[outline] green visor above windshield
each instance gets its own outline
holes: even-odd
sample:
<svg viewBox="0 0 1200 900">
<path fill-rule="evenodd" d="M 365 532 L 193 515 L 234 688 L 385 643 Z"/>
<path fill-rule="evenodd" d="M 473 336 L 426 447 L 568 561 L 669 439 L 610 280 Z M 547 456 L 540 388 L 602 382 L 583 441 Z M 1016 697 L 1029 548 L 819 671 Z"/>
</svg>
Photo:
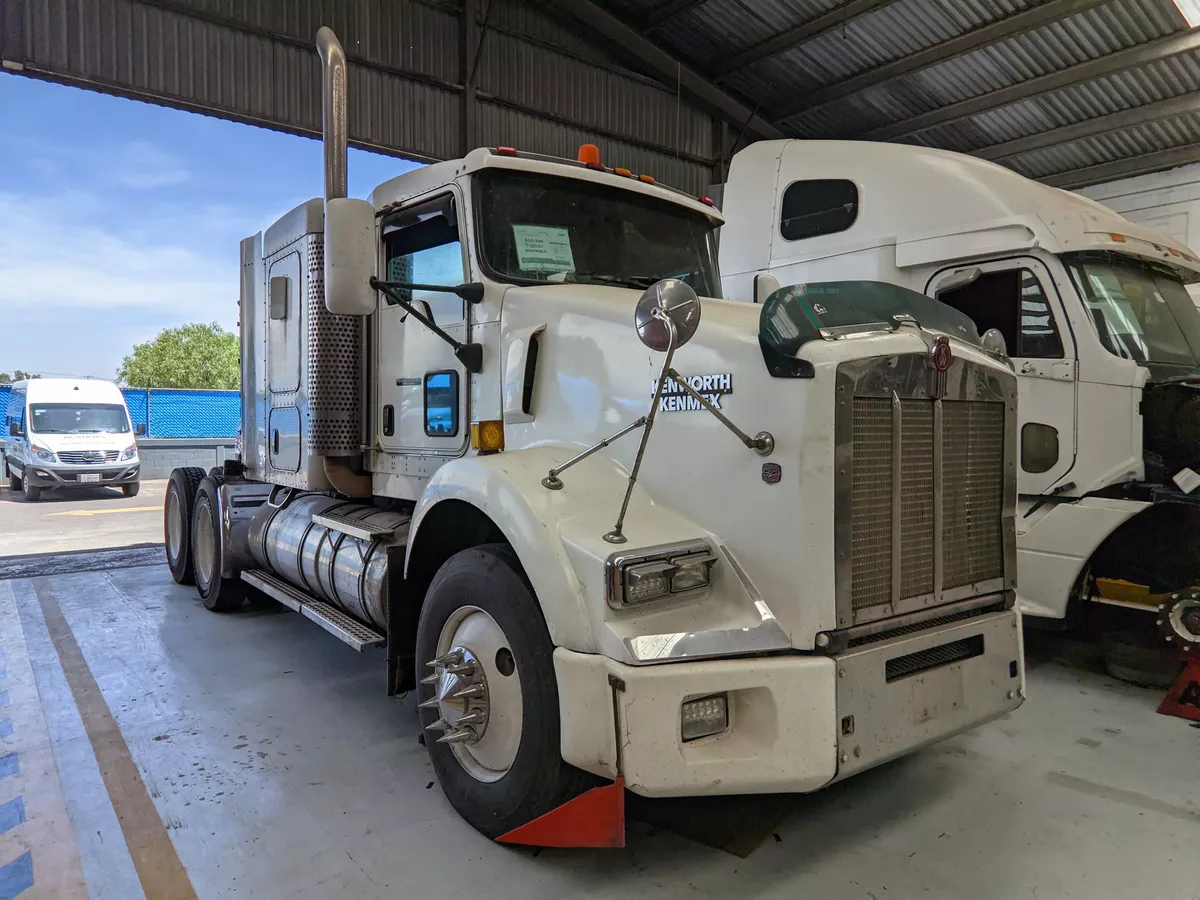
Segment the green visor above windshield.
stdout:
<svg viewBox="0 0 1200 900">
<path fill-rule="evenodd" d="M 941 333 L 978 346 L 980 341 L 977 329 L 970 318 L 945 304 L 914 291 L 887 283 L 868 281 L 844 281 L 793 285 L 776 290 L 764 303 L 760 317 L 760 343 L 768 369 L 773 377 L 812 377 L 812 367 L 795 356 L 804 344 L 814 340 L 834 340 L 854 334 L 875 331 L 894 331 L 903 320 L 897 316 L 909 316 L 925 330 Z"/>
</svg>

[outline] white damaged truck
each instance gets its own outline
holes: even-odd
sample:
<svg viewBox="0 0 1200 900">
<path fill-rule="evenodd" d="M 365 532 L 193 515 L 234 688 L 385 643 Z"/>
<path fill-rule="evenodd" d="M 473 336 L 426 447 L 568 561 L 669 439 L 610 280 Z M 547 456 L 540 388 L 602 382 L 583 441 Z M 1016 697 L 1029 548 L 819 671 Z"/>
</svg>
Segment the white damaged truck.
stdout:
<svg viewBox="0 0 1200 900">
<path fill-rule="evenodd" d="M 1016 377 L 960 311 L 895 286 L 854 281 L 779 289 L 764 307 L 722 300 L 714 234 L 723 221 L 712 204 L 603 163 L 589 144 L 574 162 L 494 147 L 412 171 L 377 187 L 368 201 L 346 198 L 345 62 L 335 37 L 325 28 L 318 37 L 325 73 L 326 198 L 306 202 L 242 245 L 243 457 L 220 472 L 174 471 L 165 502 L 166 556 L 177 581 L 194 583 L 208 609 L 234 611 L 252 587 L 306 616 L 356 649 L 380 648 L 391 694 L 416 690 L 434 771 L 451 804 L 477 829 L 491 838 L 539 844 L 620 845 L 624 789 L 651 796 L 810 791 L 1012 711 L 1025 697 L 1021 637 L 1015 599 Z"/>
<path fill-rule="evenodd" d="M 863 278 L 888 282 L 941 301 L 969 317 L 981 333 L 994 328 L 1003 338 L 1019 384 L 1017 559 L 1020 604 L 1026 615 L 1062 620 L 1084 614 L 1093 602 L 1146 611 L 1146 621 L 1200 580 L 1200 318 L 1186 288 L 1200 279 L 1200 261 L 1188 247 L 1084 197 L 1031 181 L 1001 166 L 961 154 L 896 144 L 795 140 L 756 143 L 733 157 L 724 194 L 720 257 L 725 295 L 765 301 L 780 284 Z"/>
</svg>

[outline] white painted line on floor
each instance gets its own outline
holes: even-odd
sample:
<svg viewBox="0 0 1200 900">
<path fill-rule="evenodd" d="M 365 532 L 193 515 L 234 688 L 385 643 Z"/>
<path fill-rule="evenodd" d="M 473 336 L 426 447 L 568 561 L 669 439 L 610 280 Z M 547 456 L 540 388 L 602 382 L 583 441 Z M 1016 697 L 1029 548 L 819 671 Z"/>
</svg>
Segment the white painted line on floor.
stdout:
<svg viewBox="0 0 1200 900">
<path fill-rule="evenodd" d="M 76 517 L 126 513 L 135 512 L 161 512 L 161 506 L 149 506 L 114 508 L 80 509 L 51 513 L 50 516 L 72 516 Z"/>
<path fill-rule="evenodd" d="M 0 781 L 0 896 L 28 884 L 20 893 L 21 898 L 54 898 L 58 900 L 86 900 L 88 894 L 45 719 L 11 583 L 0 580 L 0 676 L 0 760 L 7 760 L 0 769 L 7 774 Z"/>
<path fill-rule="evenodd" d="M 40 697 L 42 711 L 57 765 L 62 790 L 74 829 L 79 858 L 91 900 L 137 900 L 145 896 L 121 831 L 120 824 L 108 795 L 92 748 L 46 627 L 39 604 L 30 580 L 0 581 L 0 592 L 9 584 L 15 599 Z"/>
</svg>

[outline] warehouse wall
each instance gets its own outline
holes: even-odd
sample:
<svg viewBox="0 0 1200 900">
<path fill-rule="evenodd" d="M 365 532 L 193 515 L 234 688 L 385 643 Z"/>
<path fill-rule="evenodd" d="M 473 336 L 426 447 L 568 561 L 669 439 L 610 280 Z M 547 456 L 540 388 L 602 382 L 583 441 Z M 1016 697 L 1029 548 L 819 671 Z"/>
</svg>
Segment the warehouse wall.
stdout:
<svg viewBox="0 0 1200 900">
<path fill-rule="evenodd" d="M 174 439 L 160 440 L 143 438 L 138 440 L 139 451 L 142 462 L 141 475 L 143 480 L 168 478 L 172 469 L 184 466 L 196 466 L 207 470 L 220 465 L 228 458 L 236 456 L 236 443 L 230 439 Z"/>
</svg>

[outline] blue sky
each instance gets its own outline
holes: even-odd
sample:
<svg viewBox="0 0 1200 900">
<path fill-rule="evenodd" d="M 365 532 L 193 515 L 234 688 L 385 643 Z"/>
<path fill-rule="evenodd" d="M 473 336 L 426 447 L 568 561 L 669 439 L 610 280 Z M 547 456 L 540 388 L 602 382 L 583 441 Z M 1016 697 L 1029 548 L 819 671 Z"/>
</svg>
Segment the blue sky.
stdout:
<svg viewBox="0 0 1200 900">
<path fill-rule="evenodd" d="M 0 265 L 0 370 L 113 377 L 123 355 L 164 328 L 195 321 L 215 321 L 233 331 L 237 318 L 239 240 L 268 226 L 280 214 L 322 191 L 321 145 L 318 141 L 0 73 Z M 404 160 L 351 150 L 349 176 L 351 196 L 366 196 L 375 185 L 414 166 Z"/>
</svg>

